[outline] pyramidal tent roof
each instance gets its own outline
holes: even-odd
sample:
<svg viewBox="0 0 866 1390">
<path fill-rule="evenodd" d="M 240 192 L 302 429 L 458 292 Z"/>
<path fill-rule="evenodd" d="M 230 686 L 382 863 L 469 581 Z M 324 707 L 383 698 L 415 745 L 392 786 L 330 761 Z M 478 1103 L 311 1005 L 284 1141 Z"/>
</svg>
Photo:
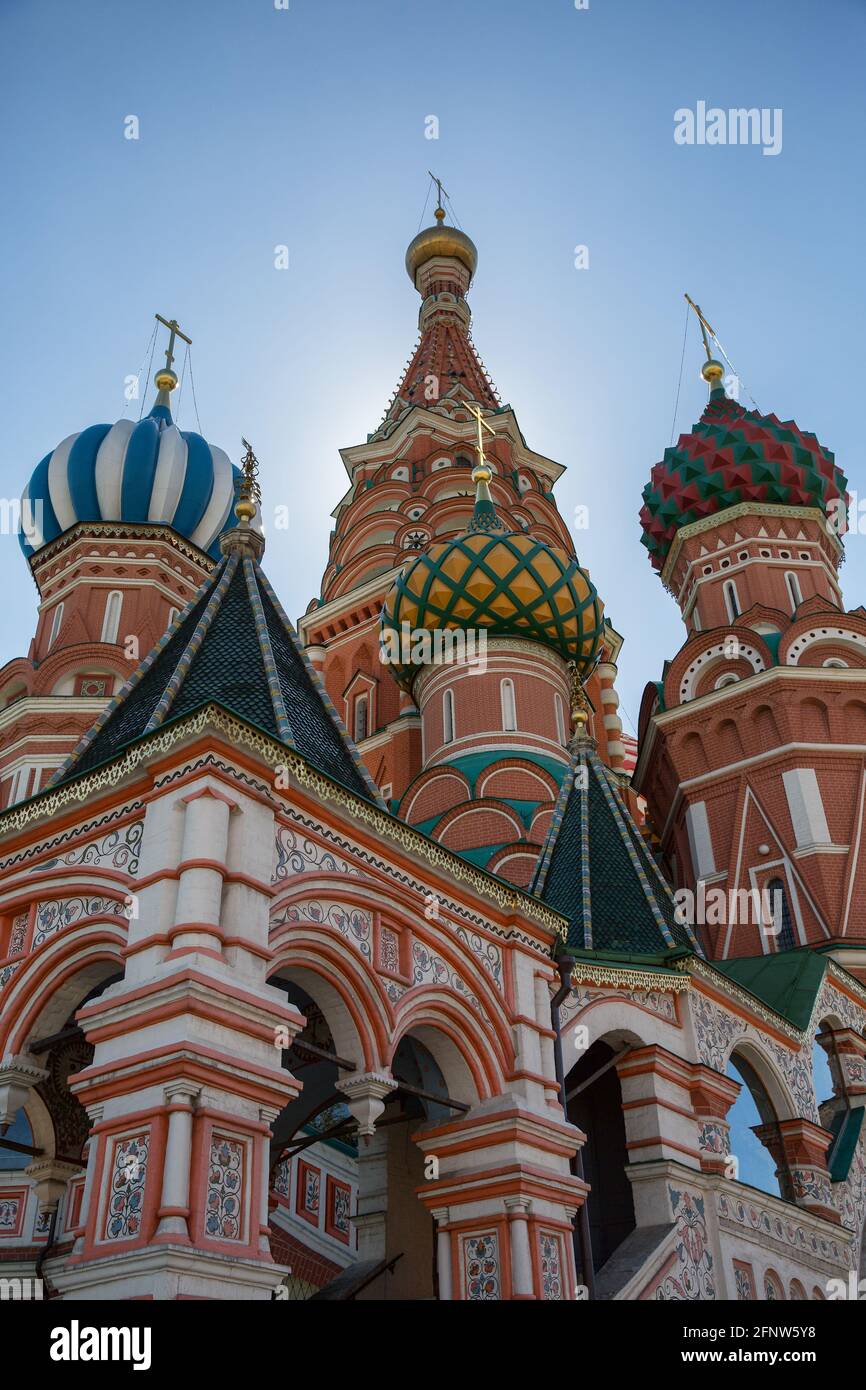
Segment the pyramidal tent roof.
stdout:
<svg viewBox="0 0 866 1390">
<path fill-rule="evenodd" d="M 579 951 L 660 957 L 685 950 L 695 954 L 703 954 L 688 925 L 677 922 L 672 893 L 621 796 L 615 777 L 603 764 L 589 742 L 577 745 L 561 788 L 548 833 L 529 890 L 569 920 L 567 947 Z"/>
<path fill-rule="evenodd" d="M 216 703 L 294 751 L 314 767 L 353 792 L 382 806 L 380 795 L 337 712 L 261 568 L 250 556 L 226 554 L 192 601 L 187 605 L 54 775 L 52 788 L 111 760 L 136 741 L 210 703 Z"/>
</svg>

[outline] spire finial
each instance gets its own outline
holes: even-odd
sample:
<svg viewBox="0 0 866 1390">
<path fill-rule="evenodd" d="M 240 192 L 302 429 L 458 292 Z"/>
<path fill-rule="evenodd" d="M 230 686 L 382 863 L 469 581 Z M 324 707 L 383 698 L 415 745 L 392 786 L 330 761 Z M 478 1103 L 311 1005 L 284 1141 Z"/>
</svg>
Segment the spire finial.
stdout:
<svg viewBox="0 0 866 1390">
<path fill-rule="evenodd" d="M 691 298 L 687 292 L 684 296 L 698 318 L 707 359 L 701 369 L 701 375 L 707 383 L 711 392 L 721 389 L 721 383 L 725 370 L 723 364 L 714 357 L 710 347 L 708 333 L 716 340 L 716 334 L 704 316 L 699 306 Z"/>
<path fill-rule="evenodd" d="M 255 515 L 257 506 L 261 504 L 261 490 L 258 480 L 259 464 L 252 447 L 246 439 L 242 437 L 242 444 L 246 452 L 241 461 L 242 479 L 239 490 L 238 500 L 235 506 L 235 514 L 242 527 L 248 527 Z"/>
<path fill-rule="evenodd" d="M 569 690 L 570 720 L 573 731 L 570 745 L 575 748 L 588 742 L 588 725 L 590 713 L 590 704 L 584 688 L 586 682 L 581 676 L 577 663 L 572 661 L 569 665 Z"/>
<path fill-rule="evenodd" d="M 165 355 L 166 360 L 165 366 L 158 369 L 155 375 L 155 381 L 159 394 L 156 405 L 168 406 L 169 402 L 168 395 L 178 385 L 178 379 L 173 367 L 175 343 L 177 336 L 189 346 L 193 341 L 184 333 L 175 319 L 169 320 L 157 313 L 155 319 L 169 329 L 169 340 Z"/>
<path fill-rule="evenodd" d="M 259 531 L 252 528 L 251 524 L 261 503 L 261 491 L 258 479 L 259 464 L 251 445 L 242 436 L 242 442 L 245 452 L 240 465 L 242 474 L 238 490 L 238 496 L 234 509 L 238 524 L 224 533 L 219 543 L 223 555 L 235 554 L 259 561 L 264 551 L 264 537 Z"/>
</svg>

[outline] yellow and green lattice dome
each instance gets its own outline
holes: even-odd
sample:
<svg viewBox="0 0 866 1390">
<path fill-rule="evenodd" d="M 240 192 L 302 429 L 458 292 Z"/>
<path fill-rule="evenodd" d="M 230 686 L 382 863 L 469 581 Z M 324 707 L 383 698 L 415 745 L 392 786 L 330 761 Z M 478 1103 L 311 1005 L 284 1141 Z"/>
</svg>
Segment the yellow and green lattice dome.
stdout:
<svg viewBox="0 0 866 1390">
<path fill-rule="evenodd" d="M 453 539 L 432 544 L 395 580 L 384 602 L 381 631 L 393 650 L 405 634 L 446 629 L 486 630 L 488 636 L 521 638 L 539 642 L 575 663 L 582 677 L 590 674 L 602 642 L 603 606 L 588 575 L 565 551 L 526 534 L 508 532 L 488 501 L 477 503 L 470 529 Z M 394 673 L 401 684 L 409 690 L 420 667 L 399 662 Z M 401 654 L 407 653 L 408 641 L 403 640 Z"/>
</svg>

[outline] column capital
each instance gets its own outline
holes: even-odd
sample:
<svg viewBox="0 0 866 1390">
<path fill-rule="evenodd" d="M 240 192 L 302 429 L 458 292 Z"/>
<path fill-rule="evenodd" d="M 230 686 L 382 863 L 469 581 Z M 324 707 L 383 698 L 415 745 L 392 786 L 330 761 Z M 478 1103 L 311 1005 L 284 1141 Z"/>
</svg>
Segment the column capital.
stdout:
<svg viewBox="0 0 866 1390">
<path fill-rule="evenodd" d="M 698 1063 L 693 1066 L 689 1084 L 689 1091 L 696 1114 L 720 1120 L 724 1120 L 741 1090 L 741 1083 L 720 1073 L 702 1063 Z"/>
<path fill-rule="evenodd" d="M 177 1079 L 166 1084 L 163 1089 L 164 1098 L 167 1104 L 179 1101 L 187 1101 L 191 1107 L 194 1100 L 201 1095 L 201 1084 L 184 1079 Z"/>
<path fill-rule="evenodd" d="M 31 1090 L 48 1078 L 48 1072 L 25 1054 L 6 1059 L 0 1067 L 0 1127 L 7 1127 L 13 1122 L 18 1111 L 25 1104 Z"/>
<path fill-rule="evenodd" d="M 507 1196 L 503 1199 L 506 1210 L 516 1218 L 521 1219 L 527 1219 L 532 1208 L 533 1203 L 531 1198 L 523 1195 L 517 1195 L 513 1196 Z"/>
<path fill-rule="evenodd" d="M 34 1159 L 25 1169 L 26 1176 L 31 1179 L 40 1206 L 50 1209 L 56 1206 L 64 1192 L 70 1180 L 81 1172 L 81 1166 L 67 1161 L 44 1157 Z"/>
<path fill-rule="evenodd" d="M 358 1133 L 363 1136 L 372 1136 L 375 1132 L 375 1125 L 385 1107 L 385 1097 L 399 1085 L 390 1073 L 382 1072 L 370 1072 L 361 1075 L 355 1074 L 341 1076 L 337 1082 L 337 1088 L 345 1095 L 350 1112 L 358 1124 Z"/>
</svg>

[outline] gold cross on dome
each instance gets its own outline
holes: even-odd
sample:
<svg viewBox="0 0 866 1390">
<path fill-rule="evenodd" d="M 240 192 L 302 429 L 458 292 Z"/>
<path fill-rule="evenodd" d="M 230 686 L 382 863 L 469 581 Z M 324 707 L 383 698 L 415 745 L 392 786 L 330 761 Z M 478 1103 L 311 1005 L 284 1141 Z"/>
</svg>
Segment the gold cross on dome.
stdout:
<svg viewBox="0 0 866 1390">
<path fill-rule="evenodd" d="M 176 337 L 181 338 L 187 345 L 191 345 L 192 340 L 181 329 L 176 320 L 167 320 L 157 313 L 154 317 L 170 331 L 169 343 L 165 353 L 166 359 L 166 370 L 171 371 L 174 358 L 174 350 Z"/>
<path fill-rule="evenodd" d="M 482 427 L 487 430 L 490 434 L 495 436 L 495 431 L 483 417 L 479 405 L 468 405 L 467 408 L 471 414 L 475 417 L 477 424 L 477 431 L 478 439 L 476 448 L 478 453 L 478 466 L 482 468 L 487 467 L 486 461 L 483 448 L 483 440 Z"/>
<path fill-rule="evenodd" d="M 428 170 L 429 177 L 437 185 L 437 207 L 435 215 L 438 221 L 441 221 L 445 216 L 442 200 L 443 195 L 448 198 L 447 192 L 444 189 L 440 180 Z"/>
<path fill-rule="evenodd" d="M 695 313 L 698 319 L 708 361 L 713 361 L 713 357 L 708 338 L 707 331 L 715 340 L 716 336 L 714 331 L 702 312 L 699 305 L 695 303 L 686 292 L 684 296 Z"/>
</svg>

